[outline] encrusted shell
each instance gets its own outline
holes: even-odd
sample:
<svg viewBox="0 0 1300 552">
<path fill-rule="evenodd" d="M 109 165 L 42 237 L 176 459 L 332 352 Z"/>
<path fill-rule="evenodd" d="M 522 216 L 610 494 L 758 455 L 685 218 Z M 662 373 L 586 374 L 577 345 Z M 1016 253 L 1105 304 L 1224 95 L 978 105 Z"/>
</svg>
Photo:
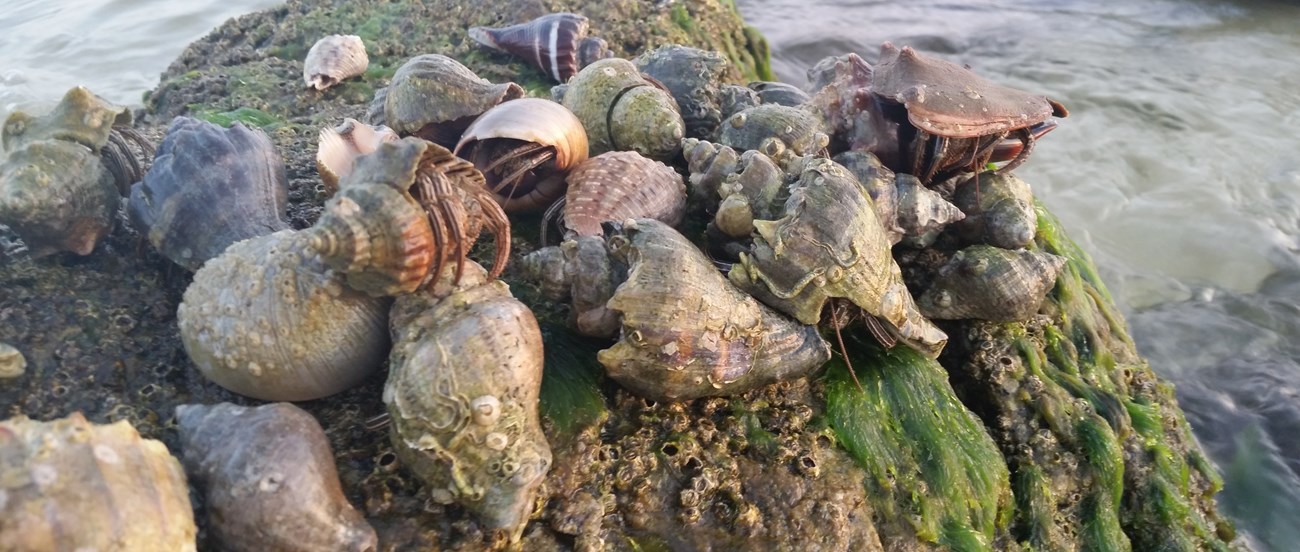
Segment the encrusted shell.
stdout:
<svg viewBox="0 0 1300 552">
<path fill-rule="evenodd" d="M 426 212 L 410 194 L 392 186 L 379 184 L 346 186 L 327 202 L 320 218 L 310 229 L 303 231 L 311 235 L 311 247 L 319 252 L 327 264 L 344 275 L 350 287 L 373 296 L 391 296 L 414 291 L 426 278 L 434 261 L 436 242 Z"/>
<path fill-rule="evenodd" d="M 710 203 L 717 200 L 720 194 L 720 187 L 727 177 L 735 172 L 739 163 L 739 156 L 735 150 L 727 146 L 693 138 L 683 139 L 681 149 L 688 166 L 690 189 L 690 195 L 696 200 Z"/>
<path fill-rule="evenodd" d="M 728 273 L 731 281 L 760 300 L 808 324 L 818 323 L 827 299 L 842 297 L 884 322 L 886 330 L 905 343 L 932 358 L 938 356 L 948 337 L 919 313 L 891 253 L 891 245 L 866 193 L 846 169 L 826 158 L 805 158 L 786 169 L 798 177 L 785 204 L 784 216 L 776 220 L 756 220 L 752 247 Z"/>
<path fill-rule="evenodd" d="M 426 54 L 413 57 L 398 68 L 385 94 L 384 105 L 384 123 L 403 136 L 416 135 L 451 149 L 472 121 L 492 107 L 502 102 L 523 97 L 526 92 L 515 83 L 493 84 L 479 77 L 469 69 L 452 58 L 437 54 Z"/>
<path fill-rule="evenodd" d="M 598 61 L 583 69 L 571 80 L 562 100 L 563 105 L 575 114 L 586 129 L 592 156 L 609 151 L 635 151 L 653 159 L 667 160 L 677 153 L 685 131 L 677 103 L 669 93 L 645 79 L 631 62 L 620 58 L 609 58 Z"/>
<path fill-rule="evenodd" d="M 472 27 L 467 30 L 469 37 L 481 45 L 506 52 L 532 63 L 560 84 L 567 81 L 582 67 L 580 57 L 603 56 L 599 49 L 599 43 L 586 43 L 587 51 L 582 52 L 589 25 L 587 17 L 572 13 L 552 13 L 527 22 L 500 28 Z"/>
<path fill-rule="evenodd" d="M 568 186 L 563 220 L 566 228 L 578 235 L 589 236 L 601 235 L 601 223 L 608 221 L 621 221 L 630 218 L 654 218 L 674 227 L 681 222 L 685 208 L 685 186 L 681 177 L 675 170 L 660 162 L 649 159 L 635 152 L 608 152 L 589 159 L 575 167 L 567 178 Z"/>
<path fill-rule="evenodd" d="M 196 531 L 184 471 L 162 442 L 142 438 L 127 420 L 105 425 L 89 424 L 79 411 L 64 418 L 48 422 L 33 421 L 23 416 L 0 421 L 0 551 L 70 550 L 139 551 L 195 551 Z"/>
<path fill-rule="evenodd" d="M 88 255 L 100 240 L 112 231 L 120 198 L 112 177 L 102 164 L 98 154 L 81 144 L 60 140 L 44 140 L 25 145 L 22 149 L 12 152 L 0 167 L 0 224 L 8 225 L 26 242 L 34 258 L 66 250 L 81 255 Z"/>
<path fill-rule="evenodd" d="M 730 284 L 698 249 L 674 229 L 650 218 L 625 221 L 619 231 L 607 239 L 610 255 L 628 264 L 627 278 L 606 305 L 623 317 L 620 341 L 597 354 L 611 378 L 640 395 L 657 400 L 684 400 L 706 396 L 732 395 L 783 380 L 800 378 L 818 369 L 830 356 L 829 346 L 813 327 L 799 324 L 761 304 Z"/>
<path fill-rule="evenodd" d="M 901 166 L 899 135 L 899 122 L 885 114 L 871 89 L 873 69 L 856 54 L 850 53 L 843 56 L 825 58 L 808 71 L 813 93 L 805 107 L 816 111 L 825 122 L 832 139 L 832 150 L 849 149 L 870 152 L 878 156 L 887 166 Z"/>
<path fill-rule="evenodd" d="M 1066 262 L 1065 258 L 1044 252 L 1024 250 L 1013 251 L 986 245 L 975 245 L 957 252 L 938 272 L 930 287 L 918 300 L 918 305 L 926 316 L 937 319 L 963 319 L 972 318 L 1003 322 L 1027 320 L 1038 311 L 1047 293 L 1054 287 L 1058 274 Z"/>
<path fill-rule="evenodd" d="M 318 90 L 324 90 L 346 79 L 364 74 L 369 62 L 362 39 L 355 35 L 331 35 L 320 39 L 312 47 L 305 58 L 303 75 L 305 84 Z"/>
<path fill-rule="evenodd" d="M 619 315 L 608 309 L 605 304 L 613 295 L 615 288 L 626 279 L 626 266 L 607 255 L 603 238 L 596 236 L 575 236 L 559 245 L 541 248 L 524 257 L 522 263 L 526 278 L 539 284 L 544 295 L 555 301 L 571 299 L 570 322 L 580 334 L 593 337 L 609 338 L 617 336 L 619 328 Z"/>
<path fill-rule="evenodd" d="M 544 208 L 564 193 L 564 174 L 588 158 L 588 137 L 580 120 L 561 104 L 541 98 L 523 98 L 503 103 L 489 110 L 471 124 L 456 145 L 455 153 L 472 162 L 483 172 L 487 185 L 502 208 L 509 212 Z M 502 179 L 520 170 L 524 170 L 517 185 L 512 185 L 508 191 Z M 550 149 L 527 155 L 516 155 L 515 150 L 528 148 L 530 144 Z M 553 155 L 552 159 L 535 166 L 530 163 L 534 155 Z M 503 162 L 501 157 L 517 157 L 515 162 Z"/>
<path fill-rule="evenodd" d="M 128 108 L 109 103 L 84 87 L 78 86 L 69 90 L 50 113 L 38 117 L 19 111 L 12 112 L 5 122 L 1 140 L 6 151 L 14 152 L 33 142 L 48 140 L 59 140 L 77 143 L 96 151 L 105 146 L 115 125 L 130 125 L 131 114 Z"/>
<path fill-rule="evenodd" d="M 965 219 L 952 226 L 958 234 L 970 243 L 984 243 L 1006 249 L 1017 249 L 1023 247 L 1033 240 L 1037 229 L 1037 218 L 1032 191 L 1027 183 L 1012 173 L 1000 174 L 990 171 L 977 174 L 958 185 L 953 201 L 966 215 Z"/>
<path fill-rule="evenodd" d="M 328 269 L 318 253 L 311 249 L 310 233 L 286 230 L 236 243 L 197 271 L 178 309 L 177 317 L 182 343 L 191 360 L 208 379 L 236 393 L 268 401 L 302 401 L 328 396 L 357 384 L 381 365 L 389 345 L 385 322 L 390 299 L 374 298 L 346 286 L 341 276 Z"/>
<path fill-rule="evenodd" d="M 485 527 L 507 531 L 516 541 L 532 512 L 540 485 L 553 458 L 537 417 L 543 360 L 541 332 L 530 310 L 511 296 L 508 287 L 499 280 L 488 281 L 484 269 L 470 262 L 458 288 L 449 286 L 451 269 L 445 271 L 437 284 L 413 294 L 400 296 L 392 309 L 391 323 L 394 345 L 389 364 L 390 372 L 383 396 L 392 420 L 390 436 L 401 463 L 423 481 L 436 502 L 456 502 L 475 514 Z M 490 405 L 495 412 L 484 413 L 484 405 Z"/>
<path fill-rule="evenodd" d="M 963 212 L 936 192 L 924 186 L 916 177 L 903 173 L 895 173 L 883 165 L 877 156 L 859 151 L 848 151 L 835 156 L 834 160 L 853 173 L 873 201 L 876 213 L 881 221 L 892 245 L 904 241 L 913 247 L 926 247 L 932 244 L 944 227 L 965 217 Z"/>
<path fill-rule="evenodd" d="M 729 67 L 729 62 L 721 53 L 676 45 L 666 45 L 642 54 L 634 60 L 639 71 L 663 85 L 672 95 L 677 103 L 685 125 L 685 136 L 706 139 L 714 136 L 722 119 L 719 91 L 721 78 Z"/>
<path fill-rule="evenodd" d="M 128 209 L 134 224 L 165 257 L 190 270 L 195 270 L 235 242 L 289 228 L 284 219 L 287 201 L 287 181 L 285 163 L 268 137 L 260 129 L 249 129 L 239 122 L 227 129 L 199 119 L 176 117 L 170 126 L 152 166 L 142 181 L 132 186 Z"/>
<path fill-rule="evenodd" d="M 351 173 L 358 157 L 371 153 L 382 143 L 395 141 L 400 139 L 393 130 L 385 126 L 371 126 L 347 117 L 343 123 L 335 127 L 326 127 L 320 131 L 318 141 L 318 150 L 316 159 L 318 172 L 325 186 L 327 196 L 333 194 L 337 191 L 340 180 Z"/>
<path fill-rule="evenodd" d="M 822 151 L 829 145 L 829 139 L 819 118 L 811 112 L 798 108 L 773 104 L 764 104 L 747 109 L 731 116 L 722 123 L 718 141 L 739 151 L 759 149 L 766 139 L 778 138 L 786 148 L 798 155 L 812 155 Z"/>
<path fill-rule="evenodd" d="M 318 422 L 310 414 L 289 403 L 273 403 L 254 408 L 225 403 L 214 405 L 181 405 L 175 408 L 185 468 L 203 494 L 209 521 L 208 528 L 224 550 L 282 552 L 326 550 L 357 552 L 374 552 L 377 548 L 377 534 L 358 511 L 344 498 L 327 437 Z"/>
</svg>

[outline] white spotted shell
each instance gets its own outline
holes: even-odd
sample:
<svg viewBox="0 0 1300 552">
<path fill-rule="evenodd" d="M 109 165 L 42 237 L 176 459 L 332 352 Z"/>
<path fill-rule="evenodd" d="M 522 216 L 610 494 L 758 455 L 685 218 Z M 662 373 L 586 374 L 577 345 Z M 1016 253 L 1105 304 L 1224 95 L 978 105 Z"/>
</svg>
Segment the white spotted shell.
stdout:
<svg viewBox="0 0 1300 552">
<path fill-rule="evenodd" d="M 317 41 L 308 53 L 304 63 L 304 80 L 307 86 L 320 90 L 325 90 L 349 78 L 362 75 L 366 70 L 369 62 L 362 39 L 355 35 L 330 35 Z"/>
</svg>

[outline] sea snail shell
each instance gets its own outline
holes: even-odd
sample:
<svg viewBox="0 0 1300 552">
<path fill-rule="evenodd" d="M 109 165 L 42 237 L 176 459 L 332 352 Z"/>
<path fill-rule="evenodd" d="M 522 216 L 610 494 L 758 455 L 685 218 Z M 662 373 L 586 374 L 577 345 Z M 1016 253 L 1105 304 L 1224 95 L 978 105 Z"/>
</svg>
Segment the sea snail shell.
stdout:
<svg viewBox="0 0 1300 552">
<path fill-rule="evenodd" d="M 478 43 L 489 48 L 507 52 L 522 59 L 529 61 L 559 83 L 563 83 L 592 61 L 610 56 L 606 42 L 598 38 L 586 38 L 589 22 L 586 17 L 572 13 L 552 13 L 527 22 L 500 28 L 472 27 L 468 29 L 469 36 Z"/>
<path fill-rule="evenodd" d="M 354 35 L 330 35 L 317 41 L 309 51 L 305 60 L 303 76 L 307 86 L 320 90 L 324 90 L 346 79 L 364 74 L 368 66 L 368 59 L 362 39 Z"/>
</svg>

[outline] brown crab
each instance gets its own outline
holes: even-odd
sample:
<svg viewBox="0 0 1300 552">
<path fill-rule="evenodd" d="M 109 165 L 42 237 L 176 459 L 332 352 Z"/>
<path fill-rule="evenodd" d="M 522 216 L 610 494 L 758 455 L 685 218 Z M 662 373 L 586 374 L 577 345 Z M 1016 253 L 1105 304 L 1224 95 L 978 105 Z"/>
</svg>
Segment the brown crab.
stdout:
<svg viewBox="0 0 1300 552">
<path fill-rule="evenodd" d="M 980 169 L 990 162 L 1009 161 L 998 172 L 1006 173 L 1023 163 L 1032 151 L 1036 139 L 1056 126 L 1050 117 L 1066 117 L 1069 113 L 1062 104 L 1051 99 L 994 83 L 955 63 L 921 54 L 910 47 L 898 48 L 885 41 L 871 80 L 871 91 L 883 116 L 898 126 L 901 171 L 913 174 L 926 183 L 943 180 L 957 172 Z M 1018 141 L 1023 147 L 1005 143 L 1008 138 Z"/>
</svg>

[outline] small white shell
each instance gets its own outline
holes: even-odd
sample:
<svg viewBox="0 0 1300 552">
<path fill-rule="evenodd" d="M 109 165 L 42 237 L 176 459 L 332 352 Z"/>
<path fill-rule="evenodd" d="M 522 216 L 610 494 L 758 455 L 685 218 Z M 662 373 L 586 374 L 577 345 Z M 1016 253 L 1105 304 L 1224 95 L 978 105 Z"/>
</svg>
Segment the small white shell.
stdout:
<svg viewBox="0 0 1300 552">
<path fill-rule="evenodd" d="M 399 136 L 387 126 L 372 126 L 346 117 L 343 123 L 335 127 L 326 127 L 320 131 L 318 141 L 317 164 L 318 172 L 330 196 L 337 190 L 339 181 L 351 173 L 358 157 L 371 153 L 377 149 L 380 144 L 400 140 Z"/>
<path fill-rule="evenodd" d="M 348 78 L 362 75 L 368 67 L 368 59 L 363 41 L 357 35 L 331 35 L 318 40 L 308 53 L 304 63 L 304 80 L 307 86 L 320 90 L 324 90 Z"/>
</svg>

